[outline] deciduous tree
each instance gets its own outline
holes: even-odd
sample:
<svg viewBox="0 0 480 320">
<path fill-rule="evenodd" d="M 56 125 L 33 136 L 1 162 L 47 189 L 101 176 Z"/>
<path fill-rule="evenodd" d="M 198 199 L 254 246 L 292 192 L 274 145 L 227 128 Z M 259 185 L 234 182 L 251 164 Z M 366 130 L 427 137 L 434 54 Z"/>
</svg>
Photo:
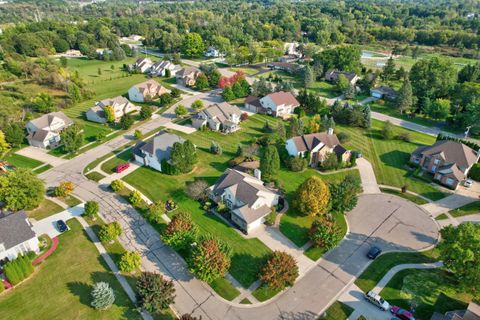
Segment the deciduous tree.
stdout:
<svg viewBox="0 0 480 320">
<path fill-rule="evenodd" d="M 188 249 L 195 240 L 197 236 L 198 229 L 194 224 L 189 213 L 183 212 L 179 212 L 173 216 L 171 220 L 165 229 L 162 234 L 162 239 L 166 244 L 170 246 L 176 250 L 183 250 Z"/>
<path fill-rule="evenodd" d="M 265 149 L 260 160 L 260 169 L 263 175 L 267 178 L 271 178 L 275 176 L 280 168 L 280 160 L 277 148 L 272 145 L 268 145 Z"/>
<path fill-rule="evenodd" d="M 260 279 L 265 283 L 271 288 L 278 290 L 280 290 L 288 286 L 292 286 L 299 274 L 298 269 L 295 259 L 289 254 L 285 252 L 278 251 L 274 251 L 261 270 Z"/>
<path fill-rule="evenodd" d="M 43 182 L 33 173 L 30 170 L 22 168 L 18 168 L 14 171 L 9 171 L 7 174 L 0 176 L 0 200 L 3 204 L 4 208 L 14 211 L 23 210 L 29 210 L 37 207 L 44 198 L 45 190 Z"/>
<path fill-rule="evenodd" d="M 67 152 L 73 153 L 79 150 L 83 143 L 84 137 L 84 133 L 82 128 L 78 124 L 74 124 L 62 130 L 60 134 L 61 140 L 63 144 L 64 148 Z"/>
<path fill-rule="evenodd" d="M 174 301 L 175 295 L 175 288 L 173 282 L 165 279 L 160 274 L 149 272 L 142 272 L 136 284 L 136 288 L 140 299 L 139 300 L 141 307 L 150 312 L 159 313 L 163 310 L 168 308 Z"/>
<path fill-rule="evenodd" d="M 201 280 L 209 283 L 218 278 L 224 276 L 230 266 L 231 249 L 224 243 L 219 240 L 212 238 L 203 238 L 198 241 L 192 252 L 191 259 L 189 259 L 189 269 Z"/>
<path fill-rule="evenodd" d="M 320 177 L 316 176 L 312 176 L 303 182 L 299 187 L 296 192 L 296 198 L 294 202 L 295 207 L 297 208 L 302 215 L 311 215 L 313 216 L 325 214 L 329 208 L 330 196 L 330 192 L 328 186 Z"/>
<path fill-rule="evenodd" d="M 120 271 L 129 273 L 134 271 L 140 268 L 141 262 L 141 257 L 139 253 L 135 251 L 127 251 L 122 255 L 120 260 L 119 263 L 119 267 Z"/>
<path fill-rule="evenodd" d="M 98 233 L 99 239 L 103 242 L 112 242 L 118 238 L 122 233 L 122 229 L 119 223 L 117 222 L 112 222 L 101 227 Z"/>
<path fill-rule="evenodd" d="M 326 219 L 318 219 L 314 220 L 309 230 L 309 238 L 312 242 L 315 247 L 319 247 L 328 250 L 336 246 L 341 239 L 340 229 L 336 226 L 334 222 Z"/>
</svg>

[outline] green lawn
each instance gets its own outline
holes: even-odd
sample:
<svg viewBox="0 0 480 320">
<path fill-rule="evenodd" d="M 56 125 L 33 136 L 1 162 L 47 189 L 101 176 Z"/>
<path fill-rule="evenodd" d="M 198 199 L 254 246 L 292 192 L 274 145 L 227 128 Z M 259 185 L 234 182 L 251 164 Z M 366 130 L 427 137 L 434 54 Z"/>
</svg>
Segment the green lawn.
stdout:
<svg viewBox="0 0 480 320">
<path fill-rule="evenodd" d="M 270 299 L 279 293 L 282 290 L 273 289 L 266 285 L 267 284 L 262 284 L 262 285 L 252 292 L 252 294 L 258 301 L 262 302 Z"/>
<path fill-rule="evenodd" d="M 286 182 L 284 186 L 286 198 L 290 206 L 289 210 L 281 217 L 280 229 L 282 233 L 298 246 L 300 247 L 308 242 L 308 231 L 315 217 L 309 216 L 300 216 L 293 207 L 293 201 L 296 189 L 308 178 L 314 175 L 320 176 L 324 181 L 332 183 L 339 182 L 348 174 L 359 176 L 359 172 L 355 169 L 327 175 L 320 175 L 315 169 L 308 169 L 302 172 L 292 172 L 282 168 L 279 175 L 280 180 Z M 321 249 L 312 249 L 306 253 L 312 260 L 317 260 L 323 253 Z M 334 215 L 338 225 L 342 229 L 342 233 L 346 234 L 346 225 L 344 216 Z"/>
<path fill-rule="evenodd" d="M 215 280 L 209 285 L 217 292 L 217 293 L 225 299 L 229 301 L 231 301 L 237 297 L 240 293 L 227 279 L 223 278 L 219 278 Z"/>
<path fill-rule="evenodd" d="M 82 203 L 82 201 L 75 197 L 70 195 L 70 196 L 60 199 L 64 202 L 70 207 L 73 207 L 78 205 Z"/>
<path fill-rule="evenodd" d="M 89 240 L 76 219 L 67 222 L 72 229 L 59 237 L 60 244 L 56 251 L 37 268 L 35 274 L 29 279 L 10 292 L 6 292 L 0 296 L 0 319 L 36 319 L 43 320 L 60 318 L 69 319 L 141 319 L 138 313 L 134 311 L 134 307 L 94 246 Z M 116 297 L 115 303 L 110 309 L 103 311 L 97 311 L 90 307 L 92 284 L 101 280 L 109 283 L 115 291 Z"/>
<path fill-rule="evenodd" d="M 127 163 L 132 157 L 133 154 L 131 149 L 118 153 L 117 153 L 114 158 L 111 159 L 102 164 L 101 167 L 102 171 L 108 174 L 111 174 L 115 172 L 115 168 L 119 165 L 125 163 Z"/>
<path fill-rule="evenodd" d="M 63 208 L 54 202 L 48 199 L 44 199 L 36 209 L 28 211 L 27 212 L 28 217 L 37 220 L 37 221 L 52 215 L 60 212 L 64 210 Z"/>
<path fill-rule="evenodd" d="M 467 215 L 475 214 L 480 213 L 480 201 L 476 201 L 471 203 L 450 211 L 448 212 L 454 217 L 459 217 Z"/>
<path fill-rule="evenodd" d="M 438 255 L 435 249 L 422 252 L 392 252 L 383 254 L 376 258 L 358 278 L 355 282 L 356 285 L 365 292 L 372 290 L 376 285 L 390 269 L 397 265 L 409 263 L 431 263 L 437 261 Z"/>
<path fill-rule="evenodd" d="M 426 200 L 415 195 L 407 193 L 404 193 L 400 191 L 387 188 L 380 188 L 381 192 L 395 195 L 401 197 L 410 201 L 418 205 L 422 205 L 428 203 Z"/>
<path fill-rule="evenodd" d="M 378 183 L 401 188 L 404 184 L 408 184 L 408 189 L 423 196 L 435 201 L 445 197 L 447 195 L 434 186 L 415 178 L 411 177 L 411 173 L 405 167 L 409 163 L 410 154 L 417 148 L 422 145 L 432 145 L 435 141 L 435 137 L 412 131 L 398 127 L 394 127 L 395 133 L 408 132 L 411 138 L 411 142 L 405 142 L 397 139 L 389 140 L 382 139 L 381 131 L 383 127 L 383 122 L 372 119 L 372 128 L 366 129 L 352 127 L 341 125 L 336 125 L 336 133 L 343 132 L 349 134 L 351 140 L 343 144 L 348 148 L 359 151 L 372 163 Z"/>
<path fill-rule="evenodd" d="M 231 68 L 227 70 L 234 72 L 241 71 L 246 75 L 248 75 L 250 76 L 255 74 L 259 72 L 259 70 L 257 69 L 246 67 L 241 67 L 237 68 Z"/>
<path fill-rule="evenodd" d="M 32 169 L 37 167 L 43 164 L 43 162 L 33 159 L 11 152 L 3 159 L 6 161 L 10 164 L 16 167 Z"/>
<path fill-rule="evenodd" d="M 337 301 L 336 301 L 328 308 L 324 315 L 319 318 L 319 319 L 332 320 L 347 320 L 349 316 L 353 313 L 354 309 L 351 307 L 341 302 Z"/>
<path fill-rule="evenodd" d="M 44 165 L 32 171 L 35 172 L 33 173 L 40 174 L 52 168 L 53 167 L 49 164 L 45 164 L 47 165 Z"/>
<path fill-rule="evenodd" d="M 440 269 L 427 270 L 411 269 L 407 269 L 401 271 L 395 275 L 381 292 L 380 295 L 392 305 L 396 305 L 409 310 L 412 304 L 415 305 L 415 318 L 421 320 L 426 320 L 430 319 L 434 311 L 443 314 L 448 311 L 466 309 L 467 305 L 474 297 L 461 291 L 456 280 L 451 273 Z"/>
<path fill-rule="evenodd" d="M 439 220 L 445 220 L 449 218 L 445 213 L 443 213 L 439 215 L 434 219 L 438 221 Z"/>
<path fill-rule="evenodd" d="M 85 175 L 88 179 L 93 181 L 97 182 L 101 180 L 106 177 L 104 175 L 98 172 L 94 171 L 91 172 Z"/>
</svg>

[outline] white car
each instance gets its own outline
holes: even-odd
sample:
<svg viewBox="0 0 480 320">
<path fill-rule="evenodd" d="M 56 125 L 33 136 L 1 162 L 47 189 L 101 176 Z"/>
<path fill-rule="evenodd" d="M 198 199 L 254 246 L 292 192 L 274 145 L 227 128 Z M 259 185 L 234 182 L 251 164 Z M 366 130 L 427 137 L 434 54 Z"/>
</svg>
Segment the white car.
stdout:
<svg viewBox="0 0 480 320">
<path fill-rule="evenodd" d="M 381 297 L 381 296 L 377 294 L 372 291 L 370 291 L 366 293 L 365 298 L 368 301 L 384 311 L 390 310 L 390 304 L 382 298 Z"/>
<path fill-rule="evenodd" d="M 472 187 L 473 183 L 473 180 L 469 179 L 466 179 L 464 183 L 464 186 L 468 188 Z"/>
</svg>

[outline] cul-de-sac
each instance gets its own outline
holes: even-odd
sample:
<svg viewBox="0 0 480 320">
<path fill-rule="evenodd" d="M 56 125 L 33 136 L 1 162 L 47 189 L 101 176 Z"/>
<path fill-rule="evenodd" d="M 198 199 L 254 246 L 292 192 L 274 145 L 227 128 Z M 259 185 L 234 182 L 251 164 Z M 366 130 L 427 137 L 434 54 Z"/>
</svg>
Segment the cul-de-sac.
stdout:
<svg viewBox="0 0 480 320">
<path fill-rule="evenodd" d="M 480 320 L 480 0 L 448 0 L 176 0 L 6 0 L 0 2 L 0 318 L 16 320 L 97 319 L 110 320 Z"/>
</svg>

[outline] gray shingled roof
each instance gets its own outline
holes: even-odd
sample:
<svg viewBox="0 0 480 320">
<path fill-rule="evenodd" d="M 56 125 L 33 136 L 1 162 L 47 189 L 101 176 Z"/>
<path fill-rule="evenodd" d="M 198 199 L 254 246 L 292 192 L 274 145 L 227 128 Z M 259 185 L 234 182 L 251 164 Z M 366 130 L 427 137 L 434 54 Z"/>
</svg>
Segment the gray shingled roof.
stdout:
<svg viewBox="0 0 480 320">
<path fill-rule="evenodd" d="M 201 72 L 200 69 L 199 69 L 195 67 L 187 67 L 180 70 L 176 73 L 176 76 L 183 77 L 189 75 L 190 73 L 197 72 Z"/>
<path fill-rule="evenodd" d="M 117 96 L 113 98 L 109 98 L 99 101 L 99 105 L 104 107 L 108 106 L 112 106 L 115 104 L 123 105 L 129 103 L 129 100 L 122 96 Z"/>
<path fill-rule="evenodd" d="M 4 244 L 5 250 L 8 250 L 24 242 L 36 237 L 36 235 L 27 219 L 27 215 L 23 210 L 18 212 L 9 214 L 0 218 L 0 244 Z"/>
<path fill-rule="evenodd" d="M 136 149 L 150 154 L 154 154 L 157 157 L 158 161 L 166 160 L 170 159 L 171 151 L 173 146 L 175 142 L 183 143 L 185 140 L 177 135 L 168 133 L 163 131 L 149 141 L 143 144 L 137 145 Z"/>
<path fill-rule="evenodd" d="M 67 126 L 74 123 L 73 122 L 70 118 L 68 118 L 63 112 L 60 111 L 56 112 L 52 112 L 44 115 L 38 118 L 31 120 L 30 122 L 35 125 L 35 127 L 39 128 L 43 128 L 51 125 L 55 117 L 61 118 L 65 123 L 66 125 Z"/>
<path fill-rule="evenodd" d="M 242 112 L 241 111 L 238 107 L 232 105 L 226 102 L 211 105 L 207 108 L 201 111 L 201 113 L 204 113 L 208 118 L 212 119 L 216 118 L 220 123 L 227 123 L 229 118 L 234 114 L 240 117 Z"/>
</svg>

